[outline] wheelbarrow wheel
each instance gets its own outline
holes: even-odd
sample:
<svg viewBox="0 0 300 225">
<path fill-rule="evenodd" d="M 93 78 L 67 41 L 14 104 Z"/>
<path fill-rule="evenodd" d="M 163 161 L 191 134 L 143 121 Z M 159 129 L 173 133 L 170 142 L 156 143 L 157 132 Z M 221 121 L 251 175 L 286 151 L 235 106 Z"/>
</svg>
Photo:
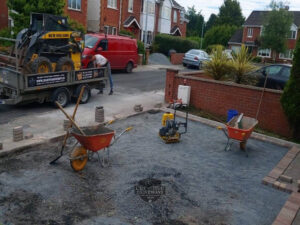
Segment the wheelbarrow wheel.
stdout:
<svg viewBox="0 0 300 225">
<path fill-rule="evenodd" d="M 88 160 L 88 156 L 86 148 L 85 148 L 82 146 L 78 146 L 72 151 L 71 156 L 70 162 L 71 166 L 72 167 L 74 171 L 79 171 L 83 170 Z"/>
</svg>

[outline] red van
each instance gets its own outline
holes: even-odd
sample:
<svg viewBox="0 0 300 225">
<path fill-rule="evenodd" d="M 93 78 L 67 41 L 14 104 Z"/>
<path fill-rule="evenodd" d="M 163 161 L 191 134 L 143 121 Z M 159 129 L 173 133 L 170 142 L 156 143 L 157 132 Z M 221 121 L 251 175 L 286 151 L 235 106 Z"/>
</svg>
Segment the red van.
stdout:
<svg viewBox="0 0 300 225">
<path fill-rule="evenodd" d="M 95 33 L 90 33 L 85 35 L 85 48 L 82 55 L 82 68 L 88 68 L 93 67 L 91 60 L 92 55 L 100 54 L 107 58 L 109 61 L 112 69 L 125 69 L 128 73 L 132 72 L 132 69 L 137 67 L 138 55 L 138 49 L 137 44 L 137 40 L 129 37 L 112 35 L 107 35 Z"/>
</svg>

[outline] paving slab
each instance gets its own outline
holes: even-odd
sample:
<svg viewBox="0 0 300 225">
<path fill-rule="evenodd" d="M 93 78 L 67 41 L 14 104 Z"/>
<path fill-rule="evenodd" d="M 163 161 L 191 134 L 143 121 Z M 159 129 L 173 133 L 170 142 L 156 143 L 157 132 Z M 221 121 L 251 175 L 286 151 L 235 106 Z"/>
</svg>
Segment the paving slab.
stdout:
<svg viewBox="0 0 300 225">
<path fill-rule="evenodd" d="M 108 224 L 150 224 L 154 225 L 173 224 L 188 225 L 193 224 L 242 225 L 259 225 L 272 223 L 288 198 L 288 194 L 261 184 L 261 180 L 272 170 L 287 152 L 287 148 L 254 139 L 250 139 L 248 143 L 249 157 L 246 157 L 244 152 L 239 150 L 239 143 L 234 143 L 230 152 L 223 151 L 227 140 L 222 132 L 210 126 L 204 125 L 198 122 L 190 121 L 187 134 L 183 135 L 180 143 L 166 145 L 158 136 L 158 130 L 161 125 L 161 113 L 153 114 L 146 113 L 141 115 L 118 121 L 110 126 L 118 133 L 131 125 L 134 129 L 122 136 L 117 143 L 111 147 L 110 158 L 111 165 L 106 168 L 101 168 L 96 158 L 89 162 L 84 170 L 79 173 L 73 172 L 69 164 L 68 157 L 64 156 L 55 166 L 50 166 L 49 162 L 59 153 L 59 143 L 41 146 L 23 153 L 0 159 L 0 222 L 7 224 Z M 151 177 L 160 180 L 165 189 L 165 193 L 156 201 L 150 203 L 144 201 L 135 193 L 134 188 L 141 180 Z"/>
</svg>

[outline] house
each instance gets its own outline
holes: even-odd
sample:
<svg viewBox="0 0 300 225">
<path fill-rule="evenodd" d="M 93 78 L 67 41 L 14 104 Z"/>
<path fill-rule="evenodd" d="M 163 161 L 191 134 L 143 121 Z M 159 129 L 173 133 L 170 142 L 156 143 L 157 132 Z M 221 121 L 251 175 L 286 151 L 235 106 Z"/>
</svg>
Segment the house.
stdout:
<svg viewBox="0 0 300 225">
<path fill-rule="evenodd" d="M 89 0 L 66 0 L 65 9 L 64 7 L 65 14 L 69 16 L 71 19 L 75 20 L 80 23 L 85 27 L 87 27 L 87 1 Z M 0 30 L 9 26 L 13 26 L 13 22 L 9 16 L 9 11 L 7 7 L 6 2 L 5 0 L 1 0 L 0 3 Z"/>
<path fill-rule="evenodd" d="M 116 35 L 122 30 L 126 30 L 132 32 L 136 38 L 148 43 L 151 44 L 156 33 L 163 33 L 185 37 L 187 20 L 185 18 L 185 13 L 184 8 L 179 5 L 175 0 L 97 0 L 88 0 L 87 21 L 87 30 L 93 32 L 104 32 L 108 34 Z"/>
<path fill-rule="evenodd" d="M 8 9 L 5 1 L 1 1 L 0 6 L 0 30 L 7 27 L 9 25 L 8 14 Z"/>
<path fill-rule="evenodd" d="M 251 52 L 254 57 L 259 57 L 263 58 L 267 61 L 272 59 L 272 53 L 270 49 L 263 49 L 259 47 L 259 38 L 262 32 L 264 18 L 265 18 L 269 11 L 253 11 L 247 19 L 244 24 L 242 29 L 237 30 L 235 34 L 231 38 L 228 43 L 230 48 L 235 52 L 239 50 L 242 44 L 248 47 L 249 51 Z M 296 42 L 300 35 L 299 31 L 300 27 L 300 11 L 290 11 L 294 16 L 294 20 L 291 28 L 289 37 L 287 39 L 287 44 L 288 50 L 284 53 L 276 53 L 276 62 L 291 62 L 293 54 L 293 50 L 296 46 Z"/>
<path fill-rule="evenodd" d="M 87 28 L 87 32 L 103 32 L 107 34 L 117 35 L 122 30 L 126 30 L 132 32 L 135 36 L 138 39 L 151 44 L 156 33 L 163 33 L 172 35 L 186 37 L 186 26 L 188 21 L 185 17 L 185 11 L 183 7 L 178 4 L 175 0 L 66 0 L 64 11 L 72 19 L 77 21 Z M 1 21 L 0 26 L 7 27 L 9 23 L 8 12 L 5 1 L 0 1 L 0 11 Z"/>
</svg>

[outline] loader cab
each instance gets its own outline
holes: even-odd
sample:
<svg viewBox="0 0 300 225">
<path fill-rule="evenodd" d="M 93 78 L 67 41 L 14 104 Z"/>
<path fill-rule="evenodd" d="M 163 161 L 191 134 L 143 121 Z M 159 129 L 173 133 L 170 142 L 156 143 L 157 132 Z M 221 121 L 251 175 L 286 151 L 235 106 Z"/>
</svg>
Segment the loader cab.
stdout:
<svg viewBox="0 0 300 225">
<path fill-rule="evenodd" d="M 30 23 L 30 27 L 31 33 L 36 33 L 46 31 L 64 31 L 69 30 L 69 28 L 66 17 L 59 16 L 47 14 L 33 13 L 31 13 Z"/>
</svg>

